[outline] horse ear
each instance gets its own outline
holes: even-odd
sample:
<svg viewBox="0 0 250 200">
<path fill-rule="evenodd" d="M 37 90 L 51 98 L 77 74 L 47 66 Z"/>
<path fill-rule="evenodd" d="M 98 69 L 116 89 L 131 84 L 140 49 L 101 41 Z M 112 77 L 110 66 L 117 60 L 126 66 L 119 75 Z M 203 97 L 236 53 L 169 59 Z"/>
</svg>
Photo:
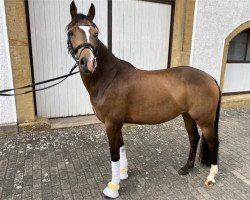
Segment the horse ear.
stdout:
<svg viewBox="0 0 250 200">
<path fill-rule="evenodd" d="M 94 19 L 95 15 L 95 7 L 93 3 L 91 3 L 91 5 L 89 9 L 88 15 L 87 15 L 90 20 L 92 21 Z"/>
<path fill-rule="evenodd" d="M 77 15 L 77 8 L 75 4 L 74 0 L 73 0 L 70 5 L 70 11 L 72 19 Z"/>
</svg>

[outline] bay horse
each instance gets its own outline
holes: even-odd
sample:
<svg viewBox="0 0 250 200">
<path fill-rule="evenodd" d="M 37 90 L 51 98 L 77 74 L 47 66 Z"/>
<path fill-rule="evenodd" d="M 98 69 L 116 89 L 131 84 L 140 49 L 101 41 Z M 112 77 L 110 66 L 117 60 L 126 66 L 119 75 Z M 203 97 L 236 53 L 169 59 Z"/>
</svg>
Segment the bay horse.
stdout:
<svg viewBox="0 0 250 200">
<path fill-rule="evenodd" d="M 202 132 L 200 159 L 201 164 L 211 166 L 209 174 L 205 181 L 205 185 L 211 187 L 215 182 L 215 177 L 218 172 L 218 167 L 217 162 L 219 142 L 218 137 L 218 127 L 221 97 L 221 93 L 217 82 L 208 74 L 198 69 L 186 66 L 175 67 L 162 70 L 148 71 L 137 69 L 129 63 L 119 59 L 112 54 L 98 38 L 99 31 L 93 20 L 95 16 L 95 6 L 91 4 L 87 15 L 77 13 L 77 8 L 73 0 L 70 5 L 71 21 L 67 26 L 68 42 L 68 49 L 71 54 L 78 64 L 82 80 L 89 94 L 94 112 L 100 121 L 104 123 L 110 148 L 111 160 L 112 178 L 103 192 L 106 197 L 115 198 L 119 197 L 120 180 L 128 179 L 128 164 L 121 130 L 124 123 L 149 124 L 156 124 L 163 123 L 182 115 L 189 138 L 190 146 L 190 150 L 187 162 L 177 173 L 184 175 L 188 174 L 189 169 L 193 168 L 195 160 L 197 148 L 200 137 L 197 127 L 198 124 Z"/>
</svg>

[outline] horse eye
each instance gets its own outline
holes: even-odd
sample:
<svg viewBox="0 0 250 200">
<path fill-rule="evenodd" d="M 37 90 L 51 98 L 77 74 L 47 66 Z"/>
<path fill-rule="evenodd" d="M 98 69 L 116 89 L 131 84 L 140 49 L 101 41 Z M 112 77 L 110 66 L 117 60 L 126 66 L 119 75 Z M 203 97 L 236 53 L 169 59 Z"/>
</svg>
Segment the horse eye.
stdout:
<svg viewBox="0 0 250 200">
<path fill-rule="evenodd" d="M 94 37 L 98 37 L 98 33 L 96 33 L 95 32 Z"/>
</svg>

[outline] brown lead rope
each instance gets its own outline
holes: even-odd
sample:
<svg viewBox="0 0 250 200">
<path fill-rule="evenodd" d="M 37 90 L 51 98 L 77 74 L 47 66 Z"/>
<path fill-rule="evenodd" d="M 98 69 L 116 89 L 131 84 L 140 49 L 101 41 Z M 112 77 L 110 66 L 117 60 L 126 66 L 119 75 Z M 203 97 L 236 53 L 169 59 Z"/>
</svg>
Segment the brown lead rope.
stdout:
<svg viewBox="0 0 250 200">
<path fill-rule="evenodd" d="M 48 89 L 57 85 L 61 83 L 67 79 L 68 77 L 73 75 L 77 73 L 79 73 L 79 71 L 75 72 L 73 72 L 76 67 L 78 66 L 78 61 L 72 68 L 68 74 L 51 79 L 50 79 L 36 83 L 35 83 L 20 87 L 11 89 L 0 90 L 0 96 L 17 96 L 30 93 L 32 92 L 41 91 L 47 89 Z M 13 91 L 28 88 L 43 84 L 54 81 L 58 80 L 60 79 L 64 79 L 56 83 L 46 87 L 39 89 L 34 89 L 26 91 L 27 92 L 12 94 L 4 94 L 11 91 Z"/>
</svg>

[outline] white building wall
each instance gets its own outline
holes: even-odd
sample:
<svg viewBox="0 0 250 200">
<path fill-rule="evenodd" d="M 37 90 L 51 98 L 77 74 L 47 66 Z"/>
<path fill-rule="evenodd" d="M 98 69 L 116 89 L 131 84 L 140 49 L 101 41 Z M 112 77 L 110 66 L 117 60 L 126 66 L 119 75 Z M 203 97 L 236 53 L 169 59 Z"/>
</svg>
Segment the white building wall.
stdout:
<svg viewBox="0 0 250 200">
<path fill-rule="evenodd" d="M 6 21 L 5 10 L 4 1 L 0 1 L 0 90 L 13 87 L 12 71 L 11 66 L 9 50 Z M 16 114 L 15 100 L 14 97 L 4 97 L 0 96 L 0 126 L 6 125 L 15 124 L 17 123 Z"/>
<path fill-rule="evenodd" d="M 194 22 L 191 53 L 190 65 L 205 71 L 214 77 L 219 82 L 220 78 L 225 38 L 237 27 L 245 22 L 250 20 L 250 0 L 196 0 Z"/>
</svg>

